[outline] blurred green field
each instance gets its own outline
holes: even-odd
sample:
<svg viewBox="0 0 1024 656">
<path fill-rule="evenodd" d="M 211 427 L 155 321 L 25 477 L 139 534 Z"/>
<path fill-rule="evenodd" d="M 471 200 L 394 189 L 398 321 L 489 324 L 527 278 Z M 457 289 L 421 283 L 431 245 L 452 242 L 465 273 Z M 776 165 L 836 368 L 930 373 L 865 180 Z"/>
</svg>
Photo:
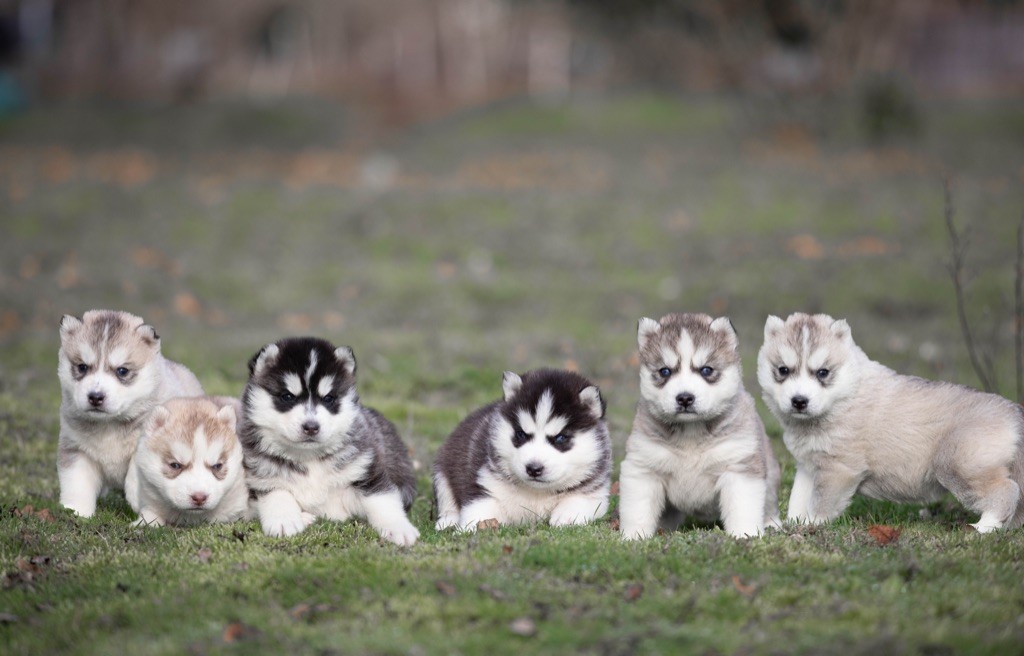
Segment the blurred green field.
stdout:
<svg viewBox="0 0 1024 656">
<path fill-rule="evenodd" d="M 815 107 L 813 122 L 749 101 L 632 93 L 550 107 L 511 102 L 381 137 L 365 116 L 315 102 L 263 107 L 224 105 L 158 109 L 46 108 L 0 119 L 0 512 L 0 641 L 6 653 L 500 653 L 581 651 L 591 653 L 1008 653 L 1024 642 L 1023 542 L 1020 531 L 981 538 L 961 529 L 971 518 L 951 500 L 925 509 L 859 500 L 845 520 L 824 529 L 791 528 L 760 540 L 736 541 L 703 527 L 624 546 L 607 522 L 581 529 L 513 528 L 466 537 L 433 532 L 427 472 L 437 447 L 465 412 L 499 395 L 501 371 L 547 366 L 575 367 L 601 385 L 619 460 L 636 399 L 635 326 L 638 318 L 678 310 L 730 315 L 741 338 L 748 388 L 759 396 L 752 370 L 766 315 L 818 310 L 847 318 L 867 354 L 901 371 L 976 385 L 957 327 L 942 214 L 942 179 L 952 178 L 958 221 L 971 234 L 969 311 L 983 346 L 991 347 L 1002 393 L 1012 397 L 1013 242 L 1024 205 L 1024 114 L 1018 101 L 991 105 L 928 104 L 921 134 L 870 144 L 855 106 Z M 266 540 L 255 523 L 190 530 L 134 530 L 124 499 L 110 496 L 95 519 L 80 522 L 58 511 L 55 460 L 59 391 L 55 374 L 58 319 L 96 307 L 131 310 L 158 326 L 167 356 L 190 365 L 210 393 L 239 394 L 252 352 L 287 334 L 316 334 L 356 349 L 363 400 L 396 421 L 422 469 L 414 517 L 424 541 L 406 553 L 380 544 L 367 526 L 319 524 L 295 540 Z M 898 542 L 879 548 L 866 531 L 875 522 L 904 527 Z M 787 499 L 793 463 L 777 438 Z M 51 510 L 56 522 L 14 511 L 28 505 Z M 518 636 L 509 624 L 524 617 L 534 628 Z"/>
</svg>

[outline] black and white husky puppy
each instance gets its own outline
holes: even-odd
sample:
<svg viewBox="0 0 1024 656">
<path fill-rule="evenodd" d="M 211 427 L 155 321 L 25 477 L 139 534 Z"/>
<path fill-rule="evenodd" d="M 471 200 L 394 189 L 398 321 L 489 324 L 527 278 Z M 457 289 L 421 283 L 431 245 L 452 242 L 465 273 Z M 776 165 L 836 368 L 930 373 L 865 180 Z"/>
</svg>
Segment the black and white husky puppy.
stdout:
<svg viewBox="0 0 1024 656">
<path fill-rule="evenodd" d="M 249 362 L 250 377 L 243 395 L 243 419 L 240 432 L 247 480 L 263 530 L 269 536 L 290 536 L 305 530 L 318 516 L 341 521 L 354 517 L 365 518 L 383 538 L 402 546 L 415 544 L 419 533 L 406 516 L 416 494 L 415 476 L 409 454 L 394 425 L 377 412 L 360 404 L 355 383 L 356 360 L 350 347 L 336 347 L 321 338 L 289 338 L 264 346 Z"/>
<path fill-rule="evenodd" d="M 583 377 L 567 371 L 539 369 L 520 376 L 506 371 L 503 378 L 504 398 L 474 411 L 457 426 L 438 452 L 434 468 L 434 488 L 438 509 L 437 530 L 454 526 L 462 530 L 476 530 L 478 522 L 493 519 L 504 525 L 546 519 L 554 526 L 584 524 L 602 516 L 607 510 L 611 469 L 611 447 L 604 416 L 605 406 L 598 388 Z"/>
</svg>

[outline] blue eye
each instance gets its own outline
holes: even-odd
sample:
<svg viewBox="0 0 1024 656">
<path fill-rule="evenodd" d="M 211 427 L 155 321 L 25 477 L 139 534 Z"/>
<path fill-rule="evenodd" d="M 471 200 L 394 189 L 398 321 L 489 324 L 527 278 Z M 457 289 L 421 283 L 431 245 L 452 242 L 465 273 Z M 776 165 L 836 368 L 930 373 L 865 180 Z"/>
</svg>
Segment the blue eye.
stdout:
<svg viewBox="0 0 1024 656">
<path fill-rule="evenodd" d="M 278 396 L 282 401 L 289 402 L 294 401 L 296 397 L 291 392 L 285 391 Z"/>
<path fill-rule="evenodd" d="M 823 380 L 829 376 L 830 370 L 826 368 L 822 368 L 816 371 L 816 376 L 819 380 Z"/>
<path fill-rule="evenodd" d="M 324 395 L 321 399 L 323 403 L 328 404 L 332 404 L 336 399 L 335 395 L 331 394 Z"/>
<path fill-rule="evenodd" d="M 672 370 L 667 367 L 662 367 L 657 373 L 663 378 L 668 378 L 672 375 Z"/>
<path fill-rule="evenodd" d="M 560 433 L 551 438 L 552 443 L 560 445 L 568 442 L 570 438 L 566 434 Z"/>
<path fill-rule="evenodd" d="M 215 472 L 217 472 L 221 471 L 223 467 L 223 463 L 217 463 L 215 464 L 210 466 L 210 469 Z"/>
<path fill-rule="evenodd" d="M 130 372 L 131 371 L 127 368 L 122 366 L 116 369 L 116 373 L 119 377 L 123 378 L 127 376 Z"/>
<path fill-rule="evenodd" d="M 168 462 L 168 466 L 173 470 L 180 470 L 182 469 L 182 465 L 176 461 Z"/>
<path fill-rule="evenodd" d="M 705 378 L 709 378 L 715 371 L 712 367 L 708 366 L 703 366 L 699 371 L 700 375 Z"/>
</svg>

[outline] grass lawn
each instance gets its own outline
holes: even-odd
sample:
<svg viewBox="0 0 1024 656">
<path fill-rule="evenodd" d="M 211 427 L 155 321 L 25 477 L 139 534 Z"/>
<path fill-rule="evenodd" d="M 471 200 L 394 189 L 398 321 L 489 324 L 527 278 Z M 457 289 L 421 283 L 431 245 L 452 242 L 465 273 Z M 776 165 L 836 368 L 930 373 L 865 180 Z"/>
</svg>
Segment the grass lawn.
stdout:
<svg viewBox="0 0 1024 656">
<path fill-rule="evenodd" d="M 553 366 L 575 367 L 602 386 L 619 463 L 636 399 L 636 319 L 687 309 L 731 316 L 740 336 L 748 389 L 759 395 L 752 370 L 766 314 L 806 310 L 846 317 L 867 354 L 907 373 L 976 385 L 957 330 L 942 222 L 942 178 L 952 176 L 960 223 L 971 226 L 970 313 L 981 342 L 992 351 L 1003 394 L 1012 395 L 1012 244 L 1024 201 L 1024 115 L 1019 104 L 928 106 L 921 136 L 874 146 L 861 141 L 856 112 L 828 110 L 810 128 L 734 100 L 632 94 L 542 109 L 515 102 L 380 139 L 363 139 L 360 116 L 314 105 L 250 108 L 230 106 L 152 110 L 45 108 L 0 120 L 0 466 L 0 652 L 5 654 L 352 653 L 774 653 L 897 654 L 1020 653 L 1024 650 L 1024 538 L 1021 530 L 981 536 L 963 529 L 974 518 L 951 499 L 924 508 L 858 500 L 843 519 L 824 528 L 792 527 L 752 540 L 733 540 L 714 527 L 696 526 L 637 544 L 621 544 L 610 518 L 583 528 L 513 527 L 466 536 L 434 532 L 428 474 L 436 448 L 465 413 L 500 394 L 501 371 Z M 59 508 L 55 461 L 59 395 L 55 373 L 59 316 L 95 307 L 131 310 L 159 327 L 167 357 L 189 364 L 211 394 L 240 394 L 249 356 L 265 343 L 290 334 L 315 334 L 355 347 L 362 400 L 396 421 L 419 466 L 420 494 L 411 513 L 423 540 L 408 551 L 380 542 L 366 523 L 318 523 L 294 539 L 266 539 L 254 522 L 189 529 L 138 529 L 121 494 L 105 497 L 95 518 L 80 521 Z M 783 504 L 795 469 L 763 407 L 783 469 Z M 903 531 L 885 545 L 875 524 Z"/>
</svg>

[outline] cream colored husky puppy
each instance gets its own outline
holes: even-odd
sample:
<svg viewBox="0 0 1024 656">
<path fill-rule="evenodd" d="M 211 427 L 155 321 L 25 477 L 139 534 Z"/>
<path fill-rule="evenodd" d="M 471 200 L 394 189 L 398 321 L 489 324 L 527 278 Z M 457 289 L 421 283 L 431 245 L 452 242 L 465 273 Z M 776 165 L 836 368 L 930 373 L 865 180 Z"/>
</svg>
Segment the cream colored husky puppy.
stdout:
<svg viewBox="0 0 1024 656">
<path fill-rule="evenodd" d="M 705 314 L 668 314 L 659 321 L 641 318 L 638 328 L 641 396 L 620 474 L 620 525 L 623 539 L 635 539 L 653 536 L 659 524 L 672 530 L 687 514 L 720 518 L 727 533 L 736 537 L 760 534 L 768 523 L 777 523 L 780 470 L 751 395 L 744 389 L 736 334 L 728 317 L 715 319 Z"/>
<path fill-rule="evenodd" d="M 127 501 L 139 515 L 138 525 L 188 525 L 206 522 L 231 522 L 249 516 L 248 491 L 245 483 L 242 448 L 236 434 L 236 423 L 241 411 L 240 401 L 227 397 L 174 398 L 157 407 L 150 416 L 127 474 L 125 488 Z"/>
<path fill-rule="evenodd" d="M 937 500 L 948 489 L 968 508 L 982 515 L 974 527 L 980 532 L 1021 525 L 1024 515 L 1020 489 L 1024 478 L 1024 417 L 1021 407 L 1001 397 L 961 386 L 902 375 L 868 358 L 854 342 L 847 322 L 823 314 L 811 315 L 796 313 L 784 320 L 770 315 L 765 326 L 765 340 L 758 357 L 758 377 L 765 401 L 784 428 L 784 443 L 797 460 L 797 470 L 788 510 L 788 519 L 816 523 L 835 519 L 847 508 L 854 493 L 897 502 L 926 502 Z"/>
<path fill-rule="evenodd" d="M 109 488 L 123 488 L 130 460 L 135 451 L 139 435 L 153 408 L 170 397 L 203 395 L 200 383 L 186 367 L 162 358 L 160 338 L 154 328 L 135 315 L 124 312 L 94 310 L 85 313 L 81 319 L 66 314 L 61 321 L 58 375 L 62 394 L 58 451 L 58 470 L 61 503 L 85 518 L 94 515 L 97 497 Z"/>
</svg>

